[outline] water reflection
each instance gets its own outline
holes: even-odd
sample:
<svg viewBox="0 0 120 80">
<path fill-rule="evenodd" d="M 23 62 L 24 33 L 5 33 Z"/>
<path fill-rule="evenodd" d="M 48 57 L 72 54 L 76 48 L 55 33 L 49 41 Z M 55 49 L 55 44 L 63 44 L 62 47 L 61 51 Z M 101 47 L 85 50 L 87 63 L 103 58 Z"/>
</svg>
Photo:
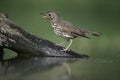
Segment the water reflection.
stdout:
<svg viewBox="0 0 120 80">
<path fill-rule="evenodd" d="M 68 58 L 52 57 L 34 57 L 24 58 L 18 57 L 20 58 L 16 58 L 8 60 L 4 60 L 0 62 L 0 80 L 22 80 L 20 79 L 24 80 L 22 79 L 28 80 L 24 77 L 29 76 L 30 76 L 34 74 L 38 73 L 40 74 L 44 72 L 52 69 L 56 67 L 56 66 L 60 66 L 65 69 L 64 70 L 64 71 L 60 73 L 59 72 L 55 72 L 57 73 L 52 76 L 53 80 L 70 80 L 71 78 L 71 70 L 68 64 L 69 63 L 70 63 L 80 60 L 78 59 Z M 29 80 L 29 78 L 27 79 Z"/>
<path fill-rule="evenodd" d="M 62 67 L 63 71 L 60 72 L 54 75 L 52 80 L 71 80 L 71 69 L 69 65 L 65 62 L 66 63 L 63 63 L 61 67 Z"/>
</svg>

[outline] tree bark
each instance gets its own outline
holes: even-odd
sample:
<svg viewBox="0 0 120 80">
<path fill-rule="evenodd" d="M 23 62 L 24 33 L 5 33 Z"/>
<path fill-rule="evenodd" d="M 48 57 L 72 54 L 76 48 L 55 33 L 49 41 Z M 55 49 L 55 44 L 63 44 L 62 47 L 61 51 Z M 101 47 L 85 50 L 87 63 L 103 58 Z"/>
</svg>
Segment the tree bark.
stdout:
<svg viewBox="0 0 120 80">
<path fill-rule="evenodd" d="M 80 57 L 78 58 L 84 57 L 88 57 L 87 55 L 79 54 L 75 52 L 71 51 L 66 51 L 68 52 L 59 51 L 64 47 L 57 46 L 53 43 L 49 41 L 42 38 L 36 36 L 24 30 L 19 26 L 14 23 L 10 20 L 8 19 L 8 15 L 1 13 L 0 14 L 0 54 L 2 57 L 3 53 L 3 49 L 6 48 L 7 48 L 14 51 L 18 53 L 18 55 L 26 56 L 35 55 L 45 56 L 60 57 Z"/>
</svg>

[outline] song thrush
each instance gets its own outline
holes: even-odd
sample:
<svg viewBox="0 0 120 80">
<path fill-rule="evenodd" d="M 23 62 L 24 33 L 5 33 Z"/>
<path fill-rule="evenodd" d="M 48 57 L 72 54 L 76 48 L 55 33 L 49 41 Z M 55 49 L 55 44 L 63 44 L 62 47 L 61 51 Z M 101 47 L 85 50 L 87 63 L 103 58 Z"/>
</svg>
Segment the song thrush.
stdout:
<svg viewBox="0 0 120 80">
<path fill-rule="evenodd" d="M 80 29 L 70 22 L 61 17 L 57 12 L 53 11 L 51 11 L 47 12 L 46 14 L 44 14 L 43 18 L 44 18 L 48 19 L 51 23 L 52 27 L 54 30 L 55 34 L 56 34 L 61 37 L 67 40 L 63 42 L 58 45 L 63 45 L 66 41 L 70 41 L 69 45 L 64 49 L 61 51 L 67 51 L 71 45 L 73 41 L 73 39 L 78 37 L 82 37 L 90 39 L 88 36 L 85 35 L 90 34 L 97 36 L 100 36 L 101 34 L 101 33 L 89 31 Z"/>
</svg>

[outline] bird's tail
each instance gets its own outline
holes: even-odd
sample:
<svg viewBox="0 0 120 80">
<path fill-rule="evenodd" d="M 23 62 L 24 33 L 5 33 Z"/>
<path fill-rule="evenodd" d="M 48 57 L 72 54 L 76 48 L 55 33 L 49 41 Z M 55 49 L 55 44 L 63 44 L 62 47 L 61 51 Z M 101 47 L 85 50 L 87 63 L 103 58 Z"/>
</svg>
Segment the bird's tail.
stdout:
<svg viewBox="0 0 120 80">
<path fill-rule="evenodd" d="M 95 36 L 99 36 L 103 34 L 102 33 L 96 32 L 87 32 L 87 34 L 91 34 Z"/>
</svg>

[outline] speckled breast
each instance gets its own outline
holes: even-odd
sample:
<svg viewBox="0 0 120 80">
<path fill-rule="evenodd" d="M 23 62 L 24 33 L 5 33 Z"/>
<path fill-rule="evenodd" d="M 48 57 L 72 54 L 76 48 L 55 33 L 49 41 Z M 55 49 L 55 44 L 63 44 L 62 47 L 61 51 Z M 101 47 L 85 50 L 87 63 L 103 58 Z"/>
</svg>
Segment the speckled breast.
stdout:
<svg viewBox="0 0 120 80">
<path fill-rule="evenodd" d="M 63 31 L 61 26 L 57 25 L 52 25 L 53 28 L 55 33 L 56 34 L 61 37 L 67 39 L 75 38 L 72 36 L 68 33 Z"/>
</svg>

